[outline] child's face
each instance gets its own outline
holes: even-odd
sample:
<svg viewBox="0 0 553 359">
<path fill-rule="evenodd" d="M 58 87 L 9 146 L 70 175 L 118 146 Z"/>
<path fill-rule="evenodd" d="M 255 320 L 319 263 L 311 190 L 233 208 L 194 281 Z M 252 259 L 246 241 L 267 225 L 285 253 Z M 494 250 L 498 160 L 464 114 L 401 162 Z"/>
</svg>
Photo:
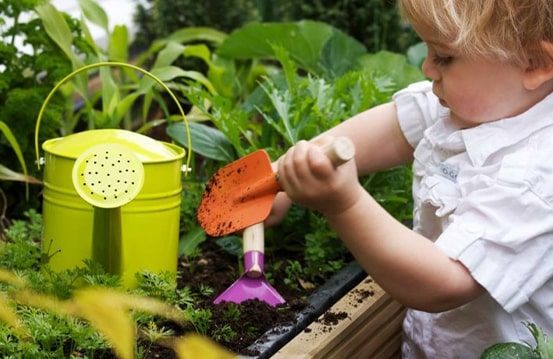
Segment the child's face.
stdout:
<svg viewBox="0 0 553 359">
<path fill-rule="evenodd" d="M 524 69 L 517 66 L 482 57 L 470 57 L 459 55 L 453 48 L 438 40 L 431 33 L 422 31 L 418 33 L 428 46 L 428 55 L 422 67 L 424 74 L 433 81 L 433 92 L 440 99 L 440 103 L 451 110 L 451 119 L 461 128 L 473 127 L 479 124 L 513 116 L 520 114 L 539 101 L 544 96 L 525 88 L 523 81 Z"/>
</svg>

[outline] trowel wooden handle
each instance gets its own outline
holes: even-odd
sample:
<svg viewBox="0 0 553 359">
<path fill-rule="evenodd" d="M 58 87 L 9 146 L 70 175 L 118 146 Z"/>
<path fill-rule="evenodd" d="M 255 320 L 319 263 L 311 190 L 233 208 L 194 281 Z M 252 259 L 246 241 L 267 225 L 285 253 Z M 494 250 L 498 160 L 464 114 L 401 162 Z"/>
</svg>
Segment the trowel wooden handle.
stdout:
<svg viewBox="0 0 553 359">
<path fill-rule="evenodd" d="M 251 251 L 255 251 L 264 252 L 264 226 L 263 222 L 260 222 L 245 228 L 242 233 L 243 243 L 243 251 L 246 252 Z"/>
<path fill-rule="evenodd" d="M 322 146 L 323 150 L 327 156 L 331 161 L 335 167 L 337 167 L 352 159 L 355 155 L 355 147 L 351 139 L 341 136 L 343 137 L 338 137 L 327 143 Z"/>
</svg>

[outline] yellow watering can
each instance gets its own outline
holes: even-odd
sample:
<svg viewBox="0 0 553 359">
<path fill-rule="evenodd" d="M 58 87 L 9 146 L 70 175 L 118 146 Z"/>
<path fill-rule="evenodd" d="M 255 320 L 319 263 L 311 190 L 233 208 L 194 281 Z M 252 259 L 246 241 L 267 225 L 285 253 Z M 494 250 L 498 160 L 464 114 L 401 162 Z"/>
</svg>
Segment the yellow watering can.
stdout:
<svg viewBox="0 0 553 359">
<path fill-rule="evenodd" d="M 67 80 L 80 72 L 99 66 L 123 66 L 130 67 L 151 77 L 171 95 L 185 120 L 184 112 L 173 94 L 159 79 L 148 72 L 129 64 L 105 62 L 78 69 L 58 83 L 44 102 L 37 121 L 35 136 L 35 146 L 39 163 L 43 163 L 43 251 L 45 257 L 49 257 L 48 266 L 55 271 L 59 271 L 83 265 L 83 261 L 89 259 L 101 263 L 109 273 L 120 275 L 124 286 L 131 288 L 136 285 L 135 273 L 145 271 L 160 273 L 165 271 L 176 272 L 178 255 L 182 170 L 188 168 L 190 157 L 189 150 L 187 164 L 183 166 L 185 151 L 182 147 L 130 131 L 118 129 L 89 130 L 63 137 L 48 140 L 43 143 L 44 158 L 39 160 L 38 131 L 44 109 L 54 92 Z M 190 149 L 190 136 L 187 143 Z"/>
</svg>

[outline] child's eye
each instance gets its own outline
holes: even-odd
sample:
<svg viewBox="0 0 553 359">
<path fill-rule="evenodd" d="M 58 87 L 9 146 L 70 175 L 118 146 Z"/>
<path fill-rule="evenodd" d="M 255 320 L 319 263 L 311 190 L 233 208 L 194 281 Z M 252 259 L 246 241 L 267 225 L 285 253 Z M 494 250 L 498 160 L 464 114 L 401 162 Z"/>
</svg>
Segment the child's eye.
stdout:
<svg viewBox="0 0 553 359">
<path fill-rule="evenodd" d="M 434 64 L 443 66 L 448 65 L 453 61 L 454 57 L 452 56 L 447 56 L 433 55 L 432 59 Z"/>
</svg>

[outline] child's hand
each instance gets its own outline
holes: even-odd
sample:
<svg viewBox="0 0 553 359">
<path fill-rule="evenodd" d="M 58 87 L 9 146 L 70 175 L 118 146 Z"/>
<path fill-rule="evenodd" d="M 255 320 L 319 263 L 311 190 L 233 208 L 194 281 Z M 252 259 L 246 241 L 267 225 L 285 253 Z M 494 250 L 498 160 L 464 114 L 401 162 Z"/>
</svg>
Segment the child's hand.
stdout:
<svg viewBox="0 0 553 359">
<path fill-rule="evenodd" d="M 336 167 L 331 162 L 318 144 L 301 141 L 288 150 L 286 154 L 279 159 L 277 172 L 281 186 L 292 201 L 304 206 L 321 212 L 325 214 L 338 214 L 352 206 L 361 196 L 363 190 L 358 181 L 357 169 L 353 160 Z"/>
<path fill-rule="evenodd" d="M 269 215 L 264 222 L 265 228 L 269 228 L 278 224 L 284 219 L 290 208 L 292 203 L 290 199 L 285 192 L 279 192 L 276 196 L 274 202 Z"/>
</svg>

